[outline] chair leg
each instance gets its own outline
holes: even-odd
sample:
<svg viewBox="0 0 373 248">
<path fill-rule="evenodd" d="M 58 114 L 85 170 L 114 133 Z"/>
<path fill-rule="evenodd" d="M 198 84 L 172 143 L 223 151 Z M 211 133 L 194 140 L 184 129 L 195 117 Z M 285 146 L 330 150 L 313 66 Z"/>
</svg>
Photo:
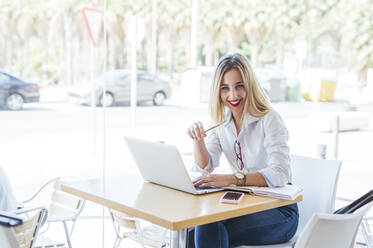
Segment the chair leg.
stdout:
<svg viewBox="0 0 373 248">
<path fill-rule="evenodd" d="M 41 235 L 47 232 L 50 226 L 50 223 L 46 222 L 48 223 L 45 224 L 46 226 L 47 227 L 43 226 L 44 230 L 39 231 L 39 235 Z"/>
<path fill-rule="evenodd" d="M 363 220 L 360 227 L 361 227 L 361 232 L 366 242 L 366 246 L 369 248 L 373 248 L 371 233 L 371 232 L 368 221 L 367 221 L 363 219 Z"/>
<path fill-rule="evenodd" d="M 165 229 L 164 230 L 162 234 L 160 242 L 159 247 L 160 248 L 164 247 L 166 235 L 168 231 L 169 230 Z"/>
<path fill-rule="evenodd" d="M 116 237 L 116 239 L 114 243 L 114 248 L 118 248 L 119 247 L 122 240 L 120 237 Z"/>
<path fill-rule="evenodd" d="M 76 223 L 76 219 L 72 221 L 72 224 L 70 232 L 70 237 L 71 237 Z"/>
<path fill-rule="evenodd" d="M 66 221 L 63 221 L 64 228 L 67 242 L 69 248 L 72 248 L 70 237 L 69 232 L 68 230 Z"/>
<path fill-rule="evenodd" d="M 136 217 L 135 221 L 136 229 L 138 237 L 139 240 L 142 247 L 145 248 L 146 248 L 144 244 L 143 238 L 142 236 L 142 232 L 140 222 Z"/>
</svg>

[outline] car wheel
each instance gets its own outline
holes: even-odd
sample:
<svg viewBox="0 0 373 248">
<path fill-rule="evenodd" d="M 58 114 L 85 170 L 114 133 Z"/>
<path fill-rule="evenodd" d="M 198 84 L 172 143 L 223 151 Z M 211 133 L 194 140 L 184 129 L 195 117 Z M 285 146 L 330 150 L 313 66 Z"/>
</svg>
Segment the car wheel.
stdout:
<svg viewBox="0 0 373 248">
<path fill-rule="evenodd" d="M 153 103 L 156 107 L 157 106 L 163 105 L 166 98 L 166 95 L 162 92 L 158 91 L 160 92 L 156 92 L 153 97 Z"/>
<path fill-rule="evenodd" d="M 18 110 L 22 109 L 22 108 L 24 101 L 22 96 L 18 94 L 12 94 L 8 96 L 6 101 L 7 107 L 8 109 L 13 110 Z"/>
<path fill-rule="evenodd" d="M 101 95 L 99 103 L 101 106 L 110 107 L 114 105 L 114 98 L 112 94 L 108 92 L 106 92 L 105 95 L 105 101 L 104 103 L 104 99 L 103 95 Z"/>
</svg>

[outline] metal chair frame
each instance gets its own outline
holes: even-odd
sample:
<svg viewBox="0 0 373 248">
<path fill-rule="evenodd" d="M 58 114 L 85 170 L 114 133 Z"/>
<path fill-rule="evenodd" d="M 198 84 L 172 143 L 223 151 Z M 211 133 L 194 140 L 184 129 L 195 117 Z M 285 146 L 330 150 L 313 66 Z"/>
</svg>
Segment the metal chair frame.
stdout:
<svg viewBox="0 0 373 248">
<path fill-rule="evenodd" d="M 46 221 L 48 214 L 47 208 L 41 207 L 35 207 L 33 208 L 25 208 L 17 210 L 12 212 L 18 215 L 24 215 L 27 217 L 22 224 L 13 227 L 1 226 L 0 227 L 2 234 L 0 238 L 1 240 L 1 247 L 12 248 L 34 248 L 38 237 L 40 229 Z M 30 216 L 31 212 L 38 212 L 31 217 Z"/>
<path fill-rule="evenodd" d="M 74 229 L 77 220 L 79 216 L 84 208 L 86 200 L 82 199 L 77 199 L 77 205 L 75 206 L 75 210 L 73 214 L 64 216 L 60 215 L 61 216 L 54 216 L 54 212 L 51 208 L 54 203 L 53 197 L 60 191 L 60 185 L 64 178 L 71 178 L 73 177 L 61 176 L 52 179 L 48 181 L 39 188 L 31 197 L 26 200 L 22 201 L 23 204 L 30 204 L 34 200 L 49 186 L 54 182 L 54 187 L 51 198 L 51 203 L 49 206 L 49 217 L 46 221 L 48 227 L 39 234 L 43 234 L 48 230 L 50 222 L 51 223 L 61 222 L 63 226 L 66 238 L 66 242 L 69 248 L 72 248 L 71 239 Z M 72 223 L 71 229 L 69 231 L 68 224 L 67 224 L 70 220 Z M 75 176 L 72 178 L 76 178 Z"/>
<path fill-rule="evenodd" d="M 115 230 L 116 235 L 116 239 L 114 243 L 114 248 L 119 248 L 121 241 L 125 238 L 130 238 L 135 241 L 140 243 L 143 248 L 145 248 L 146 238 L 143 234 L 143 229 L 141 226 L 140 219 L 133 217 L 127 215 L 111 209 L 109 209 L 112 220 L 113 226 Z M 164 229 L 161 236 L 159 240 L 159 244 L 154 247 L 160 248 L 167 247 L 168 243 L 165 241 L 168 230 Z M 122 228 L 134 229 L 134 231 L 122 232 L 121 231 Z M 133 236 L 137 236 L 136 239 L 131 238 Z M 117 222 L 119 217 L 121 223 Z M 133 233 L 135 235 L 129 235 Z"/>
</svg>

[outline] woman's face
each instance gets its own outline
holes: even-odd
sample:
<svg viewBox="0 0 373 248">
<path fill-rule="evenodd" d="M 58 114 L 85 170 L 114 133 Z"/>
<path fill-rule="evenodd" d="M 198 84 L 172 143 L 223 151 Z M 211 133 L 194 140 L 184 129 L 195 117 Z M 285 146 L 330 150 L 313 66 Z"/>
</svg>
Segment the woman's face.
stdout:
<svg viewBox="0 0 373 248">
<path fill-rule="evenodd" d="M 220 87 L 220 97 L 224 105 L 228 107 L 231 111 L 236 119 L 241 117 L 243 112 L 246 96 L 247 93 L 240 73 L 237 69 L 231 69 L 224 74 L 222 80 Z"/>
</svg>

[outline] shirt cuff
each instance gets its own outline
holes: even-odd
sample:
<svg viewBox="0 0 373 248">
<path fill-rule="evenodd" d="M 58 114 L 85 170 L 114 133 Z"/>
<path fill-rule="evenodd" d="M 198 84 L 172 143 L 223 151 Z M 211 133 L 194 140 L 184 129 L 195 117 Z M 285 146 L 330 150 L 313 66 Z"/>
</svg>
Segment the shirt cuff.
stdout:
<svg viewBox="0 0 373 248">
<path fill-rule="evenodd" d="M 263 177 L 267 183 L 268 186 L 271 187 L 281 187 L 285 185 L 286 183 L 281 177 L 278 172 L 275 171 L 270 168 L 265 168 L 257 172 L 263 176 Z"/>
<path fill-rule="evenodd" d="M 269 187 L 274 187 L 270 180 L 268 178 L 263 172 L 259 171 L 258 173 L 262 175 L 262 176 L 265 180 L 266 182 Z"/>
</svg>

